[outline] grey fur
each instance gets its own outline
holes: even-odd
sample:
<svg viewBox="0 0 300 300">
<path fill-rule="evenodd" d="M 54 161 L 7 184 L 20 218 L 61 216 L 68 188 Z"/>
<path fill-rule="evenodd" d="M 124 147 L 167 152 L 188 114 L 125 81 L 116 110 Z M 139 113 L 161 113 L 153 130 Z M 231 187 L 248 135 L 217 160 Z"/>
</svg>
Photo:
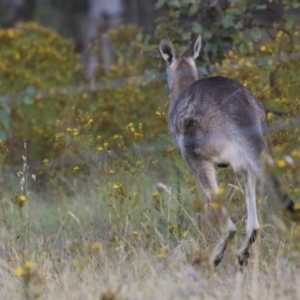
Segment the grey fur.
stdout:
<svg viewBox="0 0 300 300">
<path fill-rule="evenodd" d="M 238 252 L 238 260 L 241 266 L 246 264 L 249 256 L 249 249 L 259 228 L 256 211 L 255 192 L 256 178 L 262 175 L 262 155 L 267 152 L 267 146 L 263 135 L 266 125 L 266 116 L 262 104 L 240 83 L 229 78 L 218 76 L 198 80 L 197 69 L 194 61 L 200 52 L 201 42 L 201 36 L 188 47 L 182 55 L 177 55 L 173 45 L 167 37 L 160 42 L 159 50 L 167 63 L 167 79 L 170 100 L 169 115 L 169 128 L 184 157 L 191 169 L 195 173 L 209 200 L 220 204 L 220 208 L 217 212 L 224 234 L 216 248 L 212 257 L 212 263 L 216 266 L 221 260 L 227 245 L 234 235 L 235 227 L 231 220 L 218 195 L 218 188 L 213 164 L 230 164 L 235 171 L 242 171 L 245 181 L 246 199 L 248 212 L 247 227 L 247 236 Z"/>
</svg>

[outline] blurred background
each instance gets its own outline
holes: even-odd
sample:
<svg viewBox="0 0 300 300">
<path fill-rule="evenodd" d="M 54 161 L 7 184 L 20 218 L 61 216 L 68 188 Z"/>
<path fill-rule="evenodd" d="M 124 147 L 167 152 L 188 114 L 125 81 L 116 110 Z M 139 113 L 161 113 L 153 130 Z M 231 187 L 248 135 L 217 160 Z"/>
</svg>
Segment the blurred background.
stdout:
<svg viewBox="0 0 300 300">
<path fill-rule="evenodd" d="M 258 188 L 257 202 L 261 223 L 261 238 L 243 277 L 237 276 L 235 250 L 230 250 L 224 263 L 213 277 L 207 261 L 221 233 L 218 222 L 211 220 L 205 207 L 206 198 L 169 135 L 167 120 L 169 103 L 165 77 L 165 64 L 158 50 L 159 39 L 168 35 L 179 54 L 201 33 L 203 44 L 197 64 L 200 77 L 223 75 L 241 82 L 264 104 L 269 124 L 266 137 L 277 168 L 276 175 L 281 185 L 278 189 L 296 202 L 292 209 L 299 212 L 300 187 L 300 0 L 0 0 L 0 233 L 1 295 L 3 299 L 76 298 L 95 299 L 117 299 L 120 293 L 131 288 L 137 282 L 142 293 L 122 299 L 140 298 L 185 299 L 208 292 L 208 298 L 233 299 L 263 299 L 263 295 L 294 299 L 299 298 L 300 226 L 291 222 L 278 212 L 277 197 Z M 216 170 L 227 208 L 239 230 L 232 246 L 237 249 L 244 239 L 246 218 L 245 193 L 241 179 L 227 167 Z M 165 278 L 174 278 L 169 285 L 170 296 L 151 296 L 166 290 Z M 199 276 L 186 275 L 197 264 L 201 266 Z M 100 294 L 99 289 L 106 288 L 109 294 Z M 95 283 L 93 289 L 89 283 L 91 277 Z M 152 273 L 152 283 L 145 289 Z M 185 289 L 177 288 L 179 284 L 187 285 Z"/>
<path fill-rule="evenodd" d="M 49 27 L 64 37 L 73 39 L 75 47 L 75 51 L 84 54 L 88 44 L 95 40 L 100 40 L 105 54 L 105 65 L 108 66 L 111 62 L 111 57 L 109 48 L 106 41 L 102 37 L 105 32 L 122 24 L 134 24 L 143 28 L 145 32 L 153 35 L 155 28 L 155 20 L 158 15 L 158 11 L 155 7 L 155 1 L 140 1 L 134 0 L 130 1 L 118 0 L 83 0 L 69 1 L 65 0 L 61 1 L 35 1 L 11 1 L 1 0 L 0 5 L 0 9 L 1 27 L 6 28 L 12 27 L 19 22 L 34 21 L 43 26 Z M 93 58 L 84 56 L 88 74 L 91 75 L 98 62 Z"/>
<path fill-rule="evenodd" d="M 30 166 L 43 177 L 47 169 L 53 169 L 74 174 L 73 167 L 80 162 L 85 166 L 80 169 L 90 175 L 91 161 L 99 161 L 113 150 L 123 151 L 127 147 L 148 147 L 162 151 L 171 151 L 172 145 L 168 134 L 166 118 L 168 106 L 167 93 L 163 76 L 165 67 L 157 48 L 158 41 L 164 36 L 169 36 L 179 51 L 188 45 L 200 33 L 203 37 L 203 46 L 198 63 L 200 76 L 222 74 L 241 81 L 263 102 L 266 108 L 273 116 L 298 117 L 299 108 L 296 104 L 299 98 L 298 87 L 300 1 L 272 0 L 249 1 L 245 0 L 152 0 L 8 0 L 0 0 L 0 134 L 4 168 L 8 170 L 22 163 L 22 152 L 26 141 L 27 160 Z M 273 139 L 274 144 L 282 143 L 283 136 L 276 135 Z"/>
</svg>

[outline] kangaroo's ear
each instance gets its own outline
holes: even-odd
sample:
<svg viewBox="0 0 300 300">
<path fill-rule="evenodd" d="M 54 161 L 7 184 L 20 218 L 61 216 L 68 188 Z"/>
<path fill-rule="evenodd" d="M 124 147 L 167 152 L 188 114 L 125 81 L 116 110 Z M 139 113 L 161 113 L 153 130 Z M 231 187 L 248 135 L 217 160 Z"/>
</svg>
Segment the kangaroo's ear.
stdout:
<svg viewBox="0 0 300 300">
<path fill-rule="evenodd" d="M 159 48 L 160 52 L 164 60 L 169 64 L 171 64 L 174 60 L 176 56 L 175 50 L 173 45 L 171 41 L 166 37 L 165 37 L 160 41 Z"/>
<path fill-rule="evenodd" d="M 201 49 L 202 41 L 201 35 L 199 35 L 197 39 L 190 44 L 183 54 L 183 56 L 188 57 L 190 57 L 194 59 L 195 60 L 199 55 Z"/>
</svg>

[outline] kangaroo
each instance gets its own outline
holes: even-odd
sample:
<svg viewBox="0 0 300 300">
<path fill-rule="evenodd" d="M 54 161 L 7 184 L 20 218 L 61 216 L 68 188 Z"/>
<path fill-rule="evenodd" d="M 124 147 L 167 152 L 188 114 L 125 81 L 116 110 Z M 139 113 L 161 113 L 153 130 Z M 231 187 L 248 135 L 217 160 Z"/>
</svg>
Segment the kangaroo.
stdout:
<svg viewBox="0 0 300 300">
<path fill-rule="evenodd" d="M 170 102 L 169 111 L 169 129 L 180 149 L 183 157 L 199 181 L 219 221 L 223 235 L 215 248 L 211 257 L 211 264 L 216 267 L 221 261 L 228 243 L 232 240 L 236 232 L 236 228 L 223 204 L 223 197 L 219 193 L 214 164 L 222 166 L 230 165 L 235 172 L 241 172 L 245 182 L 245 197 L 247 209 L 246 236 L 237 253 L 238 262 L 240 266 L 246 265 L 250 254 L 250 248 L 257 236 L 260 227 L 257 214 L 256 201 L 256 184 L 257 178 L 261 178 L 263 173 L 263 156 L 268 154 L 267 145 L 263 135 L 266 127 L 266 114 L 262 105 L 242 84 L 229 78 L 219 76 L 199 79 L 195 62 L 200 52 L 201 46 L 201 35 L 189 45 L 181 55 L 177 55 L 171 41 L 166 37 L 162 39 L 159 45 L 160 52 L 167 65 L 166 71 Z M 293 212 L 293 201 L 284 196 L 284 208 Z"/>
</svg>

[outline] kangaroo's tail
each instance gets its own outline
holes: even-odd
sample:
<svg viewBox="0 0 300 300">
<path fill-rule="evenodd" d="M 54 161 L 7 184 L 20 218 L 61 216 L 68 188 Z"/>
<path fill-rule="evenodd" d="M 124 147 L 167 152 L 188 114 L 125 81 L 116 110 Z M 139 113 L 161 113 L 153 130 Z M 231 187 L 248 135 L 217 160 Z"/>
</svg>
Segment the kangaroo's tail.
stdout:
<svg viewBox="0 0 300 300">
<path fill-rule="evenodd" d="M 267 172 L 268 180 L 268 184 L 275 193 L 279 200 L 279 205 L 280 207 L 287 215 L 291 220 L 296 222 L 300 222 L 300 203 L 295 203 L 289 196 L 286 192 L 282 190 L 280 182 L 274 171 L 274 166 L 271 171 Z"/>
</svg>

